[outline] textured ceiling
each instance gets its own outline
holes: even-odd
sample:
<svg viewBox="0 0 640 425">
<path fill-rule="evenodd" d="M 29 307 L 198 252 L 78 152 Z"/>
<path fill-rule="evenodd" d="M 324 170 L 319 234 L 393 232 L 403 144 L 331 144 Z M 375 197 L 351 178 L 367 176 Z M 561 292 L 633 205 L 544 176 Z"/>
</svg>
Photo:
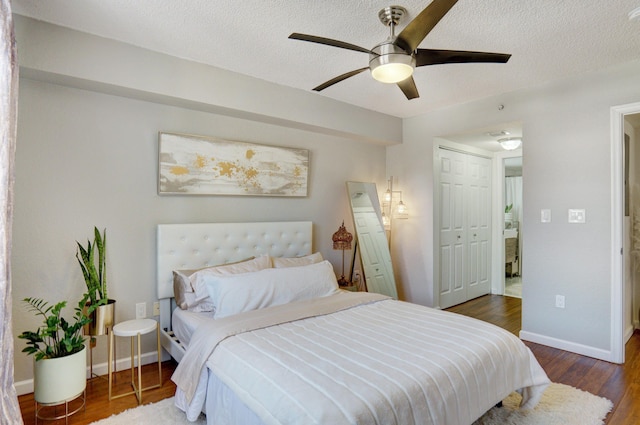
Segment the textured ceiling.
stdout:
<svg viewBox="0 0 640 425">
<path fill-rule="evenodd" d="M 12 8 L 16 13 L 175 56 L 211 65 L 280 84 L 306 90 L 347 71 L 368 66 L 367 54 L 287 38 L 290 33 L 297 32 L 332 38 L 369 48 L 384 40 L 389 32 L 378 20 L 378 11 L 390 4 L 388 0 L 332 0 L 312 1 L 290 0 L 134 0 L 12 0 Z M 451 64 L 417 68 L 414 75 L 421 98 L 408 101 L 396 86 L 375 82 L 367 71 L 316 94 L 398 117 L 412 117 L 430 110 L 510 91 L 640 58 L 640 20 L 629 21 L 629 13 L 640 6 L 640 0 L 459 0 L 419 47 L 509 53 L 513 55 L 508 64 Z M 400 4 L 406 8 L 412 20 L 431 0 L 403 0 Z"/>
</svg>

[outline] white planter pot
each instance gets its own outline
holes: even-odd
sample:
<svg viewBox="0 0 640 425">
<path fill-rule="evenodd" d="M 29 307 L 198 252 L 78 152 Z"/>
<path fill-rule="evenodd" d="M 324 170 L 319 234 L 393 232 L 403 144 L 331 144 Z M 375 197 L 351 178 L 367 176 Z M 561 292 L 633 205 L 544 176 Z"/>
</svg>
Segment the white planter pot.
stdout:
<svg viewBox="0 0 640 425">
<path fill-rule="evenodd" d="M 34 398 L 36 402 L 43 404 L 57 404 L 72 400 L 82 394 L 86 386 L 86 348 L 83 348 L 80 352 L 64 357 L 34 361 Z"/>
</svg>

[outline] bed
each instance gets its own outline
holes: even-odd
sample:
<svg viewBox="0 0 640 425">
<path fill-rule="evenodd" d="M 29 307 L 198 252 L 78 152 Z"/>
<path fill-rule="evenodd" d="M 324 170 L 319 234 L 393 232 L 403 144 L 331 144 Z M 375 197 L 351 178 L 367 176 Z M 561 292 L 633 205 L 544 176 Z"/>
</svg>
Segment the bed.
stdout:
<svg viewBox="0 0 640 425">
<path fill-rule="evenodd" d="M 208 424 L 262 425 L 267 424 L 448 424 L 469 425 L 512 392 L 519 391 L 523 396 L 523 409 L 536 405 L 549 380 L 529 349 L 515 336 L 490 324 L 466 317 L 369 293 L 352 293 L 338 289 L 332 266 L 324 260 L 301 264 L 298 259 L 312 258 L 312 222 L 278 222 L 274 223 L 255 223 L 164 225 L 158 226 L 158 297 L 164 300 L 161 315 L 163 347 L 180 363 L 172 378 L 177 385 L 176 404 L 192 421 L 205 411 Z M 230 262 L 233 269 L 263 261 L 263 257 L 295 259 L 291 267 L 261 269 L 222 276 L 199 271 L 191 275 L 192 282 L 207 288 L 214 311 L 191 311 L 167 305 L 167 300 L 174 298 L 174 270 L 207 268 Z"/>
</svg>

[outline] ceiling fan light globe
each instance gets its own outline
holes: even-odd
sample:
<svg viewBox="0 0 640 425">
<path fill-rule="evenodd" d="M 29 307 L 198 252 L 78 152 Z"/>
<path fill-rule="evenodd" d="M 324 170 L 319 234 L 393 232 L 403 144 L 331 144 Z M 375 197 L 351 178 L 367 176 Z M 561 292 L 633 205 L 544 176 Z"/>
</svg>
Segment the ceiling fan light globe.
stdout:
<svg viewBox="0 0 640 425">
<path fill-rule="evenodd" d="M 406 79 L 412 75 L 414 69 L 410 64 L 389 62 L 391 63 L 380 64 L 374 67 L 370 64 L 371 74 L 375 80 L 385 83 L 397 83 Z"/>
</svg>

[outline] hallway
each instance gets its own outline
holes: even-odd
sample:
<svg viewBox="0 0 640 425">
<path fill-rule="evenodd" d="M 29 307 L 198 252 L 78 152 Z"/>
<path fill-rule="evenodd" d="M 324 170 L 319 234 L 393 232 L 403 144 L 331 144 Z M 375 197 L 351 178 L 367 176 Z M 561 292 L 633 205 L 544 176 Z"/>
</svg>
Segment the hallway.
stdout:
<svg viewBox="0 0 640 425">
<path fill-rule="evenodd" d="M 507 296 L 519 298 L 522 298 L 522 276 L 515 276 L 513 277 L 509 277 L 505 278 L 505 290 L 504 295 Z"/>
</svg>

